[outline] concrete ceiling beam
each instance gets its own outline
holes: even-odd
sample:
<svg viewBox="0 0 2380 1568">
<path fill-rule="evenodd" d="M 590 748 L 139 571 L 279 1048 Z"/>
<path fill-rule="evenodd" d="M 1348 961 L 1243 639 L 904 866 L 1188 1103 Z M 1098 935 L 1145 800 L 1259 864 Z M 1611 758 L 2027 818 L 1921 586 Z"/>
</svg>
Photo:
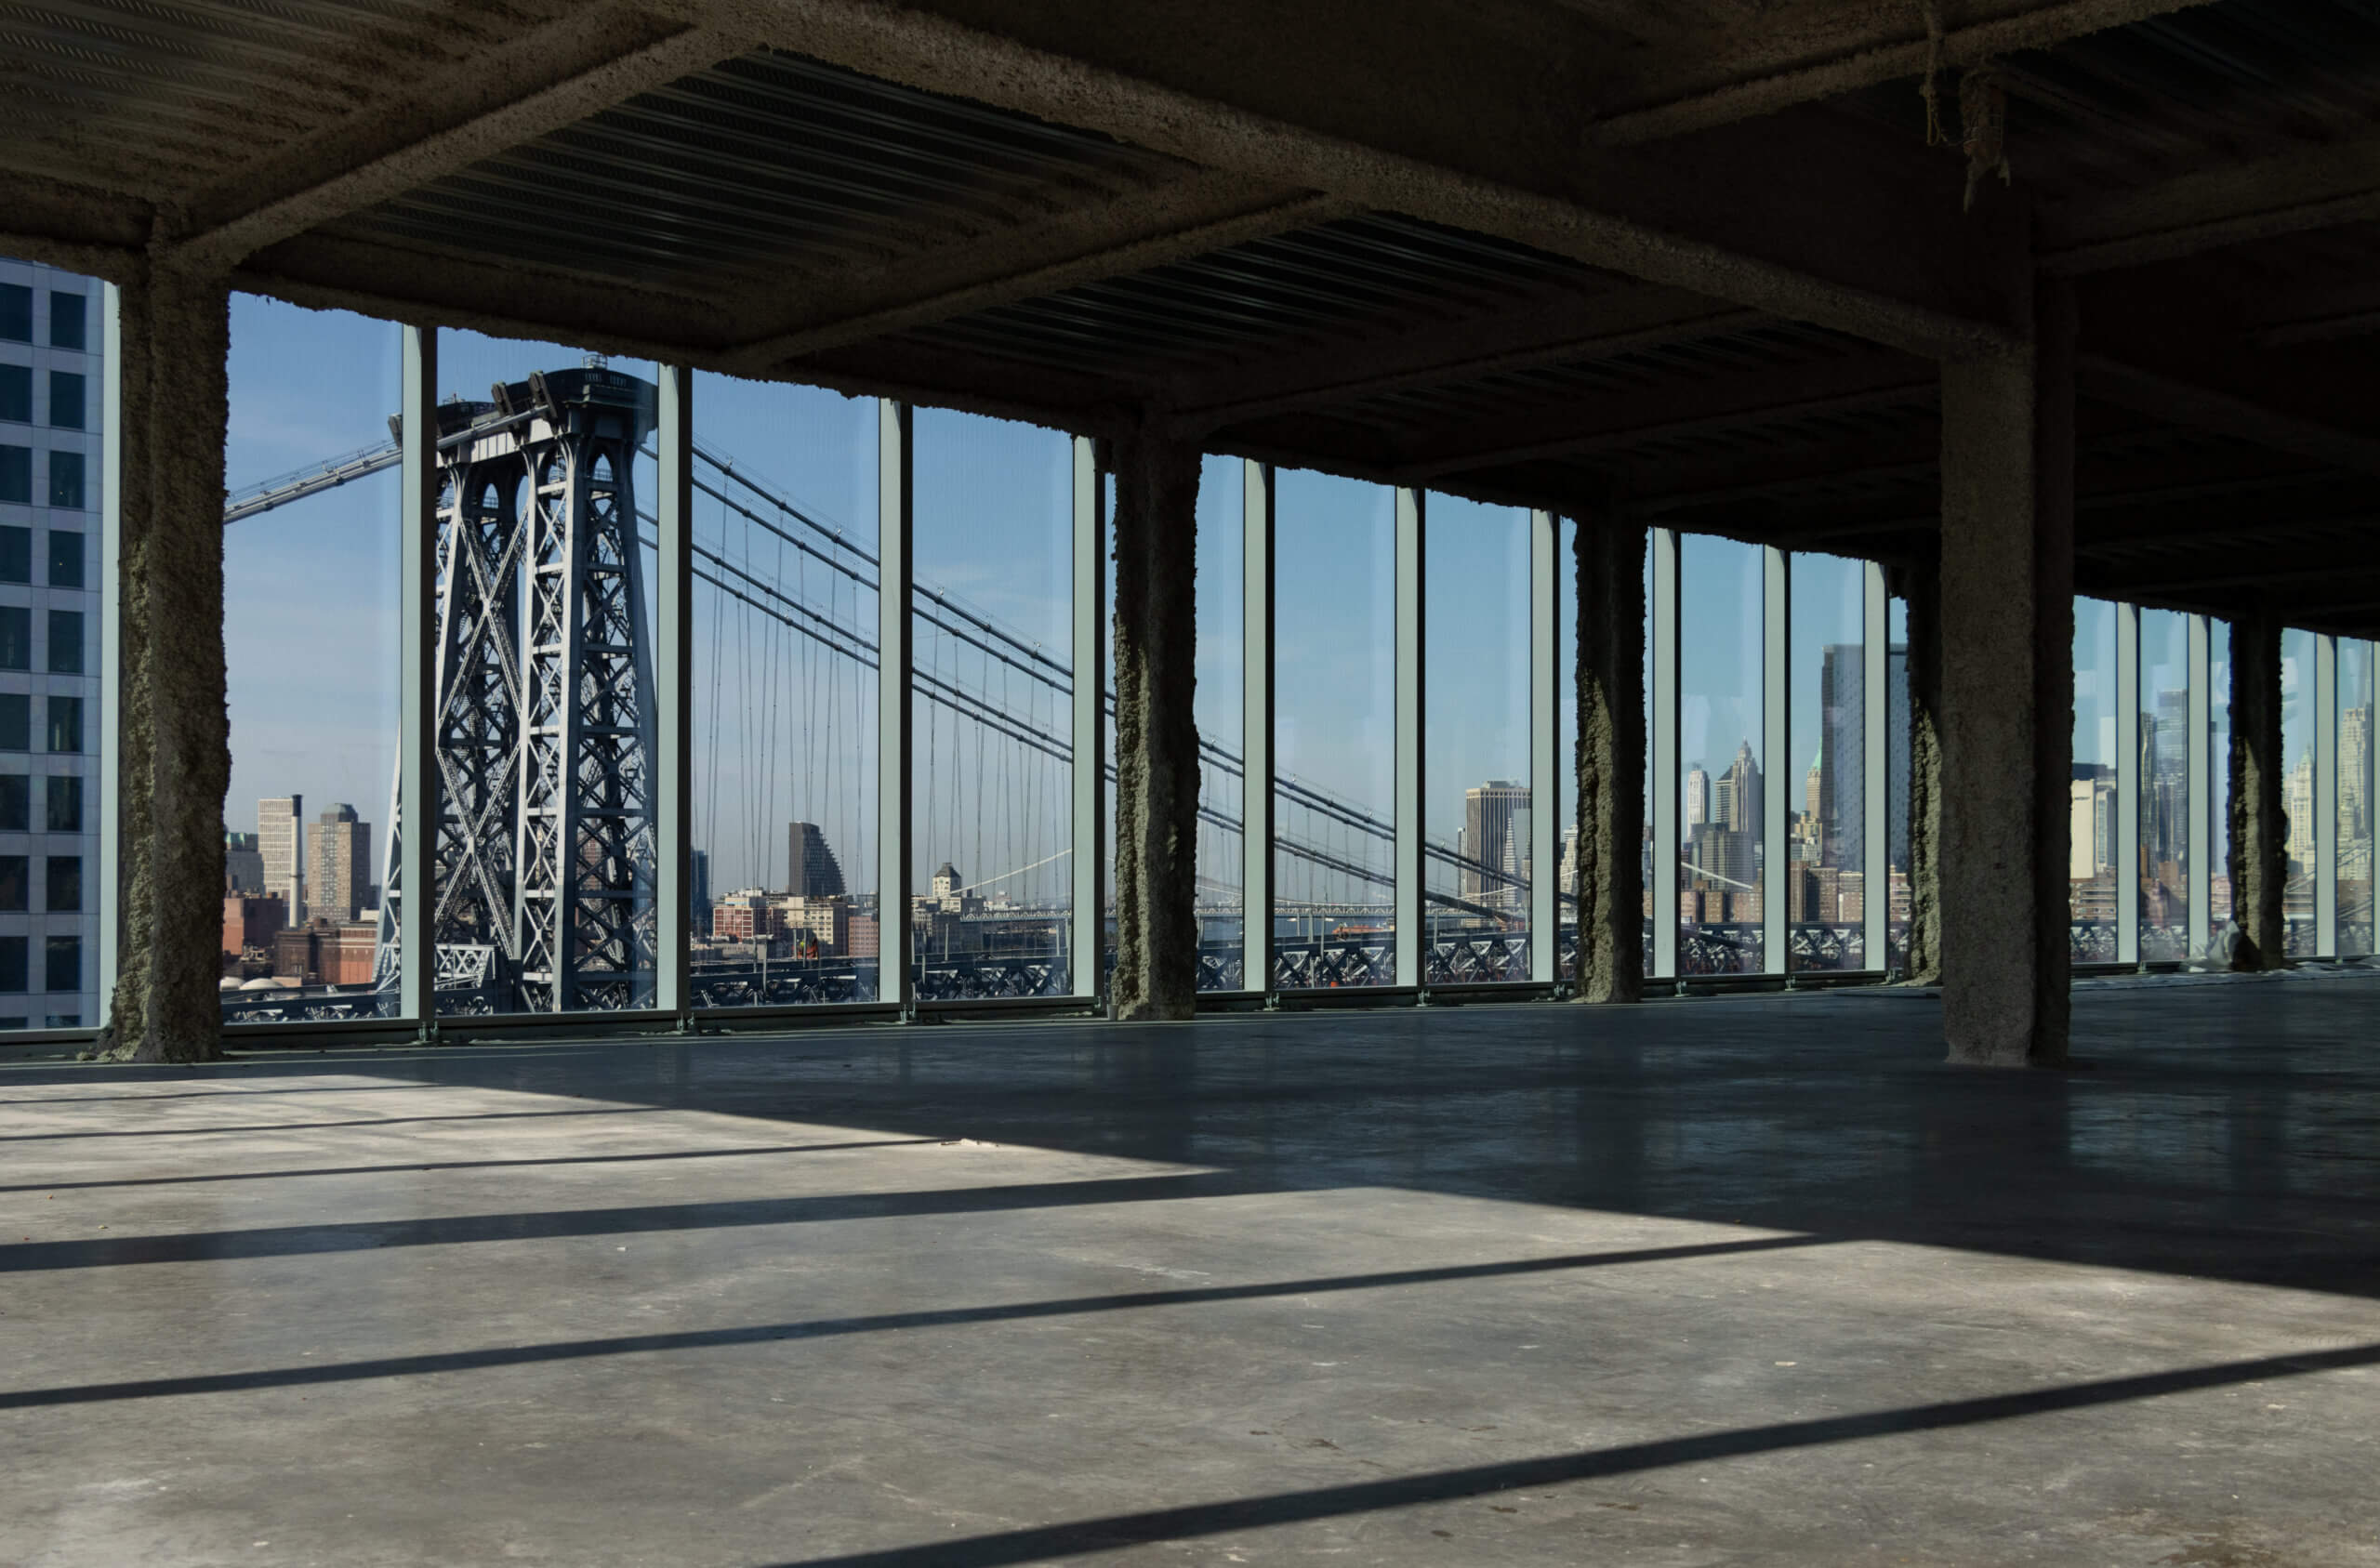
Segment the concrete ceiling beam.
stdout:
<svg viewBox="0 0 2380 1568">
<path fill-rule="evenodd" d="M 703 11 L 762 29 L 768 43 L 862 72 L 1105 134 L 1196 164 L 1507 240 L 1574 260 L 1936 357 L 2005 352 L 2023 347 L 2022 288 L 2003 258 L 2022 254 L 2024 219 L 2012 197 L 1970 218 L 1960 211 L 1958 171 L 1948 161 L 1822 121 L 1797 124 L 1790 139 L 1753 126 L 1656 150 L 1598 151 L 1587 142 L 1583 92 L 1599 36 L 1575 16 L 1534 10 L 1542 27 L 1484 28 L 1452 11 L 1415 6 L 1390 24 L 1355 0 L 1283 8 L 1265 0 L 1224 0 L 1183 12 L 1060 5 L 1054 0 L 942 0 L 897 8 L 869 0 L 722 0 Z"/>
<path fill-rule="evenodd" d="M 1398 390 L 1559 363 L 1599 360 L 1756 327 L 1771 318 L 1683 290 L 1640 285 L 1599 292 L 1551 291 L 1493 311 L 1429 323 L 1371 321 L 1346 324 L 1345 335 L 1183 379 L 1165 393 L 1178 425 L 1186 434 Z"/>
<path fill-rule="evenodd" d="M 1844 414 L 1932 400 L 1938 392 L 1937 369 L 1901 354 L 1878 349 L 1795 364 L 1754 364 L 1721 376 L 1671 379 L 1538 406 L 1513 416 L 1478 421 L 1404 454 L 1395 469 L 1403 482 L 1419 483 L 1443 475 L 1556 457 L 1574 457 L 1796 419 Z"/>
<path fill-rule="evenodd" d="M 1807 0 L 1763 9 L 1731 28 L 1689 34 L 1606 84 L 1603 96 L 1609 107 L 1590 132 L 1602 146 L 1632 146 L 1710 128 L 1895 80 L 1920 78 L 1937 59 L 1945 71 L 1961 71 L 2000 55 L 2052 46 L 2083 35 L 2207 4 L 2212 0 L 1941 0 L 1942 31 L 1938 45 L 1927 35 L 1923 7 L 1913 4 Z M 1954 99 L 1954 82 L 1944 88 Z"/>
<path fill-rule="evenodd" d="M 2178 425 L 2244 441 L 2362 474 L 2380 475 L 2380 438 L 2269 407 L 2248 399 L 2118 361 L 2102 354 L 2085 352 L 2077 357 L 2077 386 L 2086 395 Z"/>
<path fill-rule="evenodd" d="M 791 279 L 769 298 L 748 300 L 738 315 L 771 321 L 768 330 L 736 348 L 734 361 L 756 372 L 811 354 L 1157 267 L 1346 217 L 1360 210 L 1352 204 L 1233 173 L 1193 171 L 1186 178 L 1108 202 L 1064 211 L 999 234 L 976 237 L 892 265 Z"/>
<path fill-rule="evenodd" d="M 1861 428 L 1832 437 L 1799 441 L 1781 451 L 1746 444 L 1686 460 L 1671 459 L 1632 464 L 1627 490 L 1631 507 L 1649 514 L 1735 502 L 1787 489 L 1856 476 L 1884 477 L 1934 471 L 1938 466 L 1940 441 L 1938 418 L 1929 407 L 1923 418 L 1905 430 Z"/>
<path fill-rule="evenodd" d="M 673 292 L 601 282 L 499 259 L 311 233 L 288 240 L 251 257 L 235 270 L 245 287 L 309 306 L 337 296 L 343 307 L 412 325 L 456 327 L 515 339 L 549 339 L 593 351 L 697 364 L 715 360 L 734 331 L 733 316 L 718 301 Z"/>
<path fill-rule="evenodd" d="M 145 263 L 145 250 L 153 229 L 154 210 L 146 201 L 73 184 L 35 174 L 0 171 L 0 255 L 73 270 L 117 283 L 128 282 Z"/>
<path fill-rule="evenodd" d="M 1698 491 L 1646 494 L 1632 485 L 1629 492 L 1632 509 L 1647 517 L 1667 517 L 1710 508 L 1764 506 L 1797 501 L 1813 494 L 1822 499 L 1849 486 L 1929 485 L 1938 481 L 1938 436 L 1934 454 L 1920 454 L 1905 446 L 1897 449 L 1901 460 L 1858 463 L 1815 461 L 1796 466 L 1797 473 L 1781 469 L 1774 476 L 1741 484 Z"/>
<path fill-rule="evenodd" d="M 2271 349 L 2328 343 L 2380 331 L 2380 273 L 2366 271 L 2325 286 L 2299 284 L 2277 297 L 2260 300 L 2241 323 L 2241 338 L 2257 349 Z"/>
<path fill-rule="evenodd" d="M 1088 435 L 1113 434 L 1146 398 L 1141 386 L 1093 374 L 984 355 L 938 344 L 887 342 L 822 352 L 784 367 L 782 377 L 854 395 L 892 397 L 918 403 L 1030 422 Z"/>
<path fill-rule="evenodd" d="M 268 246 L 390 199 L 592 115 L 649 89 L 704 70 L 750 49 L 751 38 L 731 28 L 693 25 L 627 4 L 596 5 L 529 29 L 462 67 L 441 72 L 423 88 L 406 86 L 296 147 L 279 149 L 191 200 L 172 243 L 193 260 L 229 267 Z"/>
<path fill-rule="evenodd" d="M 310 235 L 284 242 L 233 270 L 232 286 L 309 308 L 345 310 L 403 324 L 476 331 L 496 337 L 553 341 L 582 349 L 738 376 L 747 374 L 734 360 L 735 317 L 716 300 L 603 284 L 511 264 L 399 253 L 380 244 Z M 942 349 L 905 351 L 903 345 L 884 345 L 859 367 L 822 355 L 764 379 L 790 380 L 854 395 L 904 398 L 997 417 L 1055 425 L 1081 434 L 1102 434 L 1138 391 L 1095 377 Z M 435 290 L 425 289 L 422 278 L 435 272 Z"/>
<path fill-rule="evenodd" d="M 2039 248 L 2043 265 L 2054 273 L 2075 274 L 2142 266 L 2235 244 L 2380 218 L 2380 133 L 2324 147 L 2223 165 L 2144 188 L 2052 206 L 2042 213 Z"/>
</svg>

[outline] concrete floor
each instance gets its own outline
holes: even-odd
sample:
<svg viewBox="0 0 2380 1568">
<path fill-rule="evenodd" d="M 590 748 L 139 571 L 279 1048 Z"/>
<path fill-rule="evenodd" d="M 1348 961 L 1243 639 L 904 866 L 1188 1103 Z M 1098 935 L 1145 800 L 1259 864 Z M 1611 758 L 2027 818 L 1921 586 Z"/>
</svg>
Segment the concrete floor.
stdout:
<svg viewBox="0 0 2380 1568">
<path fill-rule="evenodd" d="M 1591 1010 L 1543 1006 L 1216 1019 L 1187 1026 L 1022 1024 L 845 1030 L 766 1039 L 278 1055 L 202 1071 L 0 1063 L 0 1561 L 14 1564 L 865 1564 L 917 1568 L 1036 1562 L 2380 1564 L 2380 975 L 2296 975 L 2256 982 L 2084 988 L 2076 1008 L 2082 1073 L 2015 1076 L 1939 1067 L 1933 1003 L 1881 994 L 1773 996 Z"/>
</svg>

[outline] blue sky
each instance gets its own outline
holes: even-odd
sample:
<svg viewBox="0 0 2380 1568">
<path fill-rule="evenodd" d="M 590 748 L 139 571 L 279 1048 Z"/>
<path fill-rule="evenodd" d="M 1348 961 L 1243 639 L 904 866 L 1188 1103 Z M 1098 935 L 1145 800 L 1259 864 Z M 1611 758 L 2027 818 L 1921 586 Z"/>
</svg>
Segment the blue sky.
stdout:
<svg viewBox="0 0 2380 1568">
<path fill-rule="evenodd" d="M 386 473 L 233 525 L 226 538 L 233 778 L 226 821 L 248 830 L 258 797 L 299 792 L 312 815 L 341 800 L 385 826 L 396 723 L 397 483 Z M 696 843 L 712 853 L 714 889 L 783 878 L 784 823 L 800 814 L 824 824 L 856 887 L 873 884 L 874 675 L 700 584 L 695 629 Z M 1385 489 L 1312 474 L 1285 473 L 1278 507 L 1281 758 L 1284 769 L 1387 816 L 1393 759 L 1393 500 Z M 1070 665 L 1070 449 L 1059 433 L 938 410 L 917 415 L 918 576 Z M 1453 837 L 1466 784 L 1526 771 L 1526 515 L 1439 498 L 1433 507 L 1433 555 L 1470 563 L 1439 578 L 1433 612 L 1447 643 L 1434 649 L 1431 833 Z M 242 296 L 234 302 L 228 482 L 236 489 L 385 440 L 399 394 L 400 335 L 390 324 Z M 696 379 L 697 440 L 872 554 L 876 531 L 876 405 L 815 389 L 747 384 L 706 375 Z M 1065 779 L 1056 763 L 918 702 L 919 877 L 949 855 L 971 881 L 1046 859 L 1064 848 Z M 1239 709 L 1239 465 L 1219 458 L 1206 464 L 1200 501 L 1200 718 L 1210 731 L 1236 731 Z M 873 629 L 874 600 L 709 496 L 696 496 L 697 539 L 845 623 Z M 483 398 L 490 382 L 582 362 L 577 350 L 446 332 L 440 339 L 440 392 Z M 919 664 L 1065 734 L 1066 705 L 954 639 L 921 627 Z M 1022 896 L 1056 897 L 1067 872 L 1058 861 L 1000 886 Z"/>
<path fill-rule="evenodd" d="M 231 526 L 226 540 L 233 777 L 226 822 L 248 830 L 259 796 L 302 793 L 311 816 L 342 800 L 385 828 L 396 721 L 397 482 L 387 473 Z M 854 888 L 874 885 L 874 674 L 699 583 L 695 631 L 695 842 L 712 855 L 714 890 L 784 878 L 784 823 L 800 815 L 824 824 Z M 1394 802 L 1394 501 L 1384 487 L 1284 470 L 1276 500 L 1277 758 L 1283 771 L 1387 817 Z M 917 414 L 917 569 L 919 579 L 1070 665 L 1070 455 L 1066 437 L 1045 429 L 935 410 Z M 1429 834 L 1452 841 L 1469 784 L 1527 775 L 1527 516 L 1440 495 L 1430 500 Z M 1824 645 L 1858 639 L 1858 569 L 1832 557 L 1802 557 L 1797 566 L 1788 758 L 1763 756 L 1760 673 L 1761 552 L 1706 536 L 1682 540 L 1682 763 L 1722 771 L 1747 739 L 1770 778 L 1794 793 L 1818 744 L 1818 673 Z M 385 440 L 399 393 L 400 335 L 393 325 L 240 296 L 234 298 L 227 474 L 232 490 Z M 1053 899 L 1065 889 L 1066 778 L 1055 761 L 918 701 L 919 881 L 947 856 L 971 882 L 1017 871 L 991 890 Z M 877 524 L 876 404 L 813 389 L 760 385 L 696 377 L 697 440 L 870 554 Z M 1210 458 L 1198 497 L 1201 728 L 1236 742 L 1239 709 L 1240 465 Z M 696 495 L 697 540 L 842 623 L 873 631 L 874 599 L 709 496 Z M 1071 727 L 1066 703 L 956 639 L 921 626 L 919 665 L 1062 737 Z M 490 382 L 583 362 L 578 350 L 448 332 L 440 338 L 440 392 L 483 398 Z M 2112 608 L 2088 600 L 2077 605 L 2076 758 L 2097 759 L 2112 746 Z M 2291 756 L 2308 744 L 2299 655 L 2284 666 Z M 1567 781 L 1572 736 L 1566 645 L 1561 772 Z M 1210 862 L 1236 858 L 1236 844 L 1207 829 L 1201 851 Z M 1329 838 L 1356 859 L 1379 853 L 1357 834 Z M 2153 681 L 2164 679 L 2153 624 L 2144 659 Z M 1209 801 L 1236 810 L 1236 790 L 1213 781 Z M 1565 615 L 1574 614 L 1567 549 L 1562 570 Z M 1354 889 L 1323 878 L 1316 896 L 1346 897 Z M 637 477 L 649 507 L 650 464 Z"/>
</svg>

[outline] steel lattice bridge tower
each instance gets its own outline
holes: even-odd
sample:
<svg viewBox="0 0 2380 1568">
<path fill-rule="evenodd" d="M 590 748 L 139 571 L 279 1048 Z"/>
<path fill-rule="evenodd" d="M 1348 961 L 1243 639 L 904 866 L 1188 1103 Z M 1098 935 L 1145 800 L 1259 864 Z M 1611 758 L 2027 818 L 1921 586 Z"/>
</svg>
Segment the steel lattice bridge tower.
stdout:
<svg viewBox="0 0 2380 1568">
<path fill-rule="evenodd" d="M 493 388 L 493 402 L 440 404 L 434 753 L 439 805 L 430 864 L 436 905 L 431 921 L 441 1007 L 509 1011 L 616 1010 L 652 1005 L 655 967 L 654 689 L 632 474 L 637 452 L 654 429 L 655 389 L 650 382 L 591 365 Z M 392 789 L 376 979 L 382 989 L 394 985 L 402 889 L 398 873 L 405 805 Z"/>
</svg>

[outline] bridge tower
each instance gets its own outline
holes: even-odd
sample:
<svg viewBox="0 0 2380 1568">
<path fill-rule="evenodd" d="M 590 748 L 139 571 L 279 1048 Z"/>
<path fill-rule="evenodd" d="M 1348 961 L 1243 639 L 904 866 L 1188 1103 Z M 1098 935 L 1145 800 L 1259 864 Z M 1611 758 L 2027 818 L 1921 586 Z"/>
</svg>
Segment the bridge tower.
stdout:
<svg viewBox="0 0 2380 1568">
<path fill-rule="evenodd" d="M 615 1010 L 651 1005 L 654 973 L 654 679 L 632 469 L 636 454 L 654 428 L 655 388 L 633 376 L 593 366 L 494 387 L 491 402 L 450 402 L 438 407 L 441 487 L 437 551 L 436 770 L 439 781 L 432 927 L 442 1010 Z M 393 790 L 377 974 L 383 988 L 394 983 L 403 804 Z"/>
</svg>

